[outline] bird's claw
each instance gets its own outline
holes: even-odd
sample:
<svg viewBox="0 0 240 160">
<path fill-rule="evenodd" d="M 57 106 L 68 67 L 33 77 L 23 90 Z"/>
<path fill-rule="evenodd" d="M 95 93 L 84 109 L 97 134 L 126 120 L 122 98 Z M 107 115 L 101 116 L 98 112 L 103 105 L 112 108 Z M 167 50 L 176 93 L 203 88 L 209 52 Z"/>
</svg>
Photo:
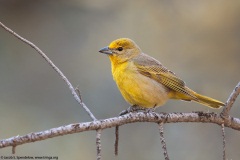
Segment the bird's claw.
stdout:
<svg viewBox="0 0 240 160">
<path fill-rule="evenodd" d="M 143 112 L 150 113 L 155 112 L 155 107 L 151 108 L 146 108 L 148 109 L 140 107 L 136 105 L 132 105 L 134 106 L 131 106 L 127 109 L 122 111 L 122 113 L 121 111 L 119 115 L 121 116 L 127 114 L 128 113 L 142 111 Z"/>
<path fill-rule="evenodd" d="M 151 113 L 155 112 L 155 107 L 153 108 L 149 108 L 145 109 L 146 114 L 147 113 Z"/>
</svg>

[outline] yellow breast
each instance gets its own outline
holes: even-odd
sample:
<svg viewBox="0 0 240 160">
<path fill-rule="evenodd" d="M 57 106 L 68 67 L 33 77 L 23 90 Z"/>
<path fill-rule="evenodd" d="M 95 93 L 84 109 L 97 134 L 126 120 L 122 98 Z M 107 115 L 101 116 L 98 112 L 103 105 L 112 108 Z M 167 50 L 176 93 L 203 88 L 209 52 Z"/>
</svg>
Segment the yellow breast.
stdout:
<svg viewBox="0 0 240 160">
<path fill-rule="evenodd" d="M 119 89 L 122 95 L 126 101 L 133 105 L 136 105 L 147 108 L 151 108 L 155 106 L 160 106 L 164 104 L 167 100 L 168 99 L 168 95 L 165 87 L 161 84 L 150 78 L 143 75 L 139 73 L 138 72 L 134 64 L 130 61 L 126 61 L 126 62 L 120 64 L 112 63 L 112 73 L 113 77 L 116 82 Z"/>
</svg>

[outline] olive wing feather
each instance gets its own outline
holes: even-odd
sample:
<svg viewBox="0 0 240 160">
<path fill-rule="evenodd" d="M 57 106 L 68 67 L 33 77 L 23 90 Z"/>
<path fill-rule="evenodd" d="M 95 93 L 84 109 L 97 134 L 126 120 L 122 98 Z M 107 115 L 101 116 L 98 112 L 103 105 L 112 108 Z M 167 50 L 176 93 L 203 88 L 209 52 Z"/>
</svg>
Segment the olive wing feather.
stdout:
<svg viewBox="0 0 240 160">
<path fill-rule="evenodd" d="M 155 59 L 145 54 L 141 54 L 141 55 L 137 57 L 139 58 L 133 59 L 133 63 L 134 63 L 136 67 L 138 72 L 143 75 L 153 79 L 159 83 L 163 84 L 165 86 L 171 90 L 187 95 L 193 98 L 193 99 L 197 99 L 195 95 L 194 95 L 190 92 L 189 91 L 185 85 L 185 82 L 176 76 L 175 73 L 174 73 L 166 68 L 159 62 Z"/>
</svg>

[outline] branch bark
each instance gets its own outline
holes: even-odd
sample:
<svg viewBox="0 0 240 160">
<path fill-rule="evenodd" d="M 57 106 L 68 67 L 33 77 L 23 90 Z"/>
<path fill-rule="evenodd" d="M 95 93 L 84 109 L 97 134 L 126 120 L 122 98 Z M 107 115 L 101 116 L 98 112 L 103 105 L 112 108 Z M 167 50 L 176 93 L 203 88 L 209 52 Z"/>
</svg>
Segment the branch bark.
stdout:
<svg viewBox="0 0 240 160">
<path fill-rule="evenodd" d="M 222 133 L 223 143 L 223 160 L 226 160 L 226 142 L 225 131 L 225 127 L 223 123 L 221 126 Z"/>
<path fill-rule="evenodd" d="M 230 123 L 224 123 L 224 120 L 219 114 L 213 113 L 196 112 L 190 113 L 168 113 L 170 114 L 163 113 L 157 114 L 159 113 L 149 113 L 141 112 L 139 113 L 130 113 L 122 116 L 100 120 L 88 122 L 71 124 L 64 126 L 59 127 L 40 132 L 30 133 L 26 135 L 13 137 L 6 139 L 0 141 L 0 148 L 8 147 L 11 146 L 15 146 L 33 142 L 47 139 L 60 136 L 87 131 L 97 130 L 101 129 L 101 130 L 130 123 L 139 122 L 171 123 L 186 122 L 194 122 L 211 123 L 216 124 L 221 126 L 223 124 L 227 127 L 236 130 L 240 130 L 240 119 L 232 117 L 230 117 Z"/>
<path fill-rule="evenodd" d="M 118 156 L 118 150 L 119 136 L 119 127 L 118 124 L 115 128 L 115 140 L 114 147 L 115 151 L 114 152 L 115 156 Z"/>
<path fill-rule="evenodd" d="M 169 160 L 169 158 L 167 150 L 166 143 L 164 138 L 163 123 L 162 122 L 158 124 L 159 126 L 160 139 L 162 146 L 164 156 L 165 160 Z"/>
<path fill-rule="evenodd" d="M 103 130 L 100 129 L 96 131 L 96 140 L 97 154 L 97 160 L 101 160 L 101 131 Z"/>
</svg>

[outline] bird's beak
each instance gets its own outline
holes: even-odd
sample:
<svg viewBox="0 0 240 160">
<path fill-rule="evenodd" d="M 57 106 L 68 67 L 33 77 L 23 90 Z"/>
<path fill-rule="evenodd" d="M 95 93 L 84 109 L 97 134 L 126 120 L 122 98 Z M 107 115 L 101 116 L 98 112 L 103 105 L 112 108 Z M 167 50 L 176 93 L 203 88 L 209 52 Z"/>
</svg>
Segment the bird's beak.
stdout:
<svg viewBox="0 0 240 160">
<path fill-rule="evenodd" d="M 104 53 L 110 55 L 113 53 L 109 48 L 110 47 L 105 47 L 100 50 L 99 51 L 100 53 Z"/>
</svg>

